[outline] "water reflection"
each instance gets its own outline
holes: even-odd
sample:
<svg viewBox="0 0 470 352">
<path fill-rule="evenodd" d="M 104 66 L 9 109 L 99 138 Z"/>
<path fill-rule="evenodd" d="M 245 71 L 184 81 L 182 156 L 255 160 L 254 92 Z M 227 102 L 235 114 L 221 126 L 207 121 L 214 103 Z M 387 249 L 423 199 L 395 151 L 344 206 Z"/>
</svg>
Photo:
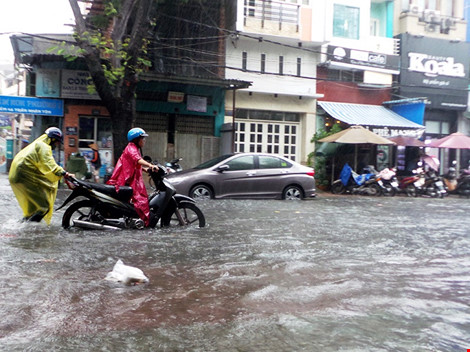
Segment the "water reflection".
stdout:
<svg viewBox="0 0 470 352">
<path fill-rule="evenodd" d="M 0 349 L 12 351 L 18 350 L 185 351 L 437 351 L 464 350 L 469 347 L 470 239 L 468 214 L 470 202 L 455 198 L 439 200 L 398 198 L 332 197 L 302 202 L 235 200 L 205 202 L 201 206 L 209 223 L 206 228 L 190 230 L 166 229 L 155 231 L 63 231 L 60 226 L 60 213 L 54 214 L 52 226 L 17 223 L 18 206 L 7 195 L 0 198 L 4 211 L 0 216 L 0 274 L 2 278 L 0 316 Z M 103 280 L 119 257 L 127 264 L 141 268 L 150 280 L 149 284 L 129 287 Z"/>
</svg>

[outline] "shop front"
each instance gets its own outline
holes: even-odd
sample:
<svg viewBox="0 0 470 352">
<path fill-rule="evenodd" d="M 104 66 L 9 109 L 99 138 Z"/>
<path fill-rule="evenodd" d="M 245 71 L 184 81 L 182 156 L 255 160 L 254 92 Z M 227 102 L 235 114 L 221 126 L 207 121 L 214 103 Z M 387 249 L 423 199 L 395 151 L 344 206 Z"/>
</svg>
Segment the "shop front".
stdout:
<svg viewBox="0 0 470 352">
<path fill-rule="evenodd" d="M 470 43 L 457 40 L 445 40 L 407 34 L 399 34 L 401 45 L 401 70 L 397 92 L 400 96 L 408 98 L 426 98 L 424 117 L 424 124 L 426 128 L 423 139 L 428 141 L 444 137 L 454 132 L 461 132 L 465 133 L 468 131 L 459 131 L 459 119 L 462 119 L 467 108 L 468 97 L 469 74 L 468 69 L 470 62 Z M 455 150 L 437 149 L 432 149 L 427 152 L 436 156 L 441 160 L 441 173 L 445 170 L 456 157 Z M 463 165 L 467 162 L 462 159 L 459 164 Z"/>
<path fill-rule="evenodd" d="M 424 126 L 408 119 L 381 105 L 356 104 L 320 101 L 318 104 L 325 113 L 328 124 L 339 124 L 344 128 L 354 125 L 360 125 L 368 129 L 378 135 L 387 138 L 402 136 L 410 137 L 420 139 L 424 132 Z M 375 166 L 378 171 L 386 167 L 393 167 L 397 164 L 395 147 L 384 145 L 377 146 L 371 145 L 361 145 L 359 149 L 359 166 L 358 171 L 360 172 L 363 166 L 371 164 Z M 334 154 L 340 165 L 350 161 L 352 150 L 350 146 L 339 146 L 335 149 Z"/>
</svg>

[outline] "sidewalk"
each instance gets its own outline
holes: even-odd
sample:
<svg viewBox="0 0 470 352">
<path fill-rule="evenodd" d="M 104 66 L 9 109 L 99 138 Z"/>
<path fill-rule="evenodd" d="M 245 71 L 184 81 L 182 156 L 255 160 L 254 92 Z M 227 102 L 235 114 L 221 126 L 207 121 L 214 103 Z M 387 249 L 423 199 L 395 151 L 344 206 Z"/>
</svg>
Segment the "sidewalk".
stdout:
<svg viewBox="0 0 470 352">
<path fill-rule="evenodd" d="M 5 194 L 5 192 L 12 192 L 9 182 L 7 173 L 0 173 L 0 192 L 1 194 Z"/>
</svg>

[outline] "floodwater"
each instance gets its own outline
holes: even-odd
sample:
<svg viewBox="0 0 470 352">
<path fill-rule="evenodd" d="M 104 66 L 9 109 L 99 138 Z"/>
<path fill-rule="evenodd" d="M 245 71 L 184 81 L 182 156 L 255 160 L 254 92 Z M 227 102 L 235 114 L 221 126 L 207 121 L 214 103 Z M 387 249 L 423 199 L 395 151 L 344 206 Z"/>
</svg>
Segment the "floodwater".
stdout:
<svg viewBox="0 0 470 352">
<path fill-rule="evenodd" d="M 88 231 L 65 231 L 60 226 L 62 211 L 54 213 L 52 225 L 18 223 L 21 213 L 4 176 L 0 180 L 0 276 L 0 350 L 6 351 L 313 351 L 466 351 L 470 346 L 470 200 L 457 198 L 436 199 L 399 197 L 385 198 L 321 195 L 318 199 L 299 202 L 264 200 L 216 200 L 200 203 L 208 224 L 206 228 L 186 230 L 178 229 L 92 232 Z M 149 284 L 129 286 L 103 280 L 118 259 L 141 269 L 150 280 Z"/>
</svg>

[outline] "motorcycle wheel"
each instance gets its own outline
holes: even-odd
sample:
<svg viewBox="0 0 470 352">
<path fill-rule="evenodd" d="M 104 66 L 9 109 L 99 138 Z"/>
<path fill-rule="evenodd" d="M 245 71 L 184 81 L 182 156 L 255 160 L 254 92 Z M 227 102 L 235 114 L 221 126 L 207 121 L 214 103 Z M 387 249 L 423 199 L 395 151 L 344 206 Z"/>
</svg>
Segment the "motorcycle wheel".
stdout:
<svg viewBox="0 0 470 352">
<path fill-rule="evenodd" d="M 369 188 L 367 192 L 369 194 L 367 195 L 376 196 L 380 196 L 382 195 L 382 191 L 381 187 L 377 184 L 373 183 L 375 184 L 371 184 L 368 188 Z"/>
<path fill-rule="evenodd" d="M 458 186 L 457 193 L 461 196 L 470 197 L 470 184 L 468 183 L 464 183 L 466 184 L 462 184 L 459 188 Z"/>
<path fill-rule="evenodd" d="M 432 186 L 428 186 L 426 189 L 426 194 L 432 198 L 436 198 L 438 197 L 440 193 L 436 187 Z"/>
<path fill-rule="evenodd" d="M 386 186 L 382 189 L 382 193 L 385 197 L 386 196 L 394 197 L 396 194 L 396 190 L 390 185 L 385 185 Z"/>
<path fill-rule="evenodd" d="M 346 187 L 345 189 L 344 185 L 340 182 L 336 183 L 333 183 L 331 190 L 333 194 L 341 194 L 345 193 Z"/>
<path fill-rule="evenodd" d="M 72 204 L 64 213 L 62 220 L 62 227 L 66 229 L 73 227 L 73 219 L 80 220 L 93 221 L 93 203 L 88 200 L 84 200 Z"/>
<path fill-rule="evenodd" d="M 407 186 L 405 190 L 408 197 L 417 197 L 418 194 L 417 191 L 416 187 L 412 184 L 411 184 Z"/>
<path fill-rule="evenodd" d="M 192 226 L 201 227 L 201 228 L 205 226 L 205 218 L 202 212 L 195 204 L 188 202 L 182 202 L 178 205 L 178 209 L 172 214 L 169 224 L 166 226 Z M 180 214 L 182 219 L 178 218 L 177 211 Z"/>
</svg>

